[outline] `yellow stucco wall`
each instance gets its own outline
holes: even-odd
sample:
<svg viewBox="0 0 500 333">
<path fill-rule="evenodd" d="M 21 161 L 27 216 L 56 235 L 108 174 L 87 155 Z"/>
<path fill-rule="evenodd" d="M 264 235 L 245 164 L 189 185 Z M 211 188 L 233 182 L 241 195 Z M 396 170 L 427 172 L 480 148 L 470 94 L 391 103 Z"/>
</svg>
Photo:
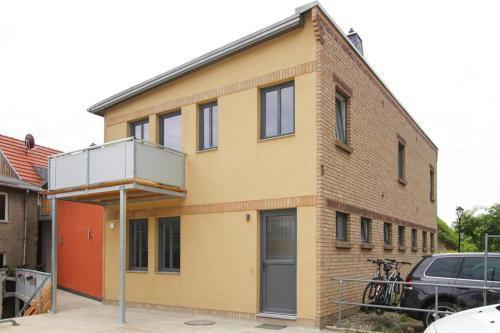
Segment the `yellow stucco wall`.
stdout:
<svg viewBox="0 0 500 333">
<path fill-rule="evenodd" d="M 295 133 L 289 136 L 268 140 L 259 140 L 259 86 L 222 96 L 217 99 L 219 110 L 218 119 L 219 133 L 217 150 L 197 152 L 197 104 L 182 105 L 180 109 L 182 116 L 182 151 L 186 153 L 186 183 L 187 195 L 185 199 L 129 204 L 129 210 L 157 207 L 231 203 L 237 201 L 273 199 L 316 195 L 316 160 L 315 97 L 316 72 L 312 71 L 292 78 L 295 83 Z M 156 273 L 156 217 L 149 217 L 149 272 L 127 272 L 127 301 L 251 313 L 259 313 L 260 254 L 259 215 L 257 211 L 242 212 L 190 215 L 181 215 L 181 270 L 179 274 Z M 267 42 L 121 104 L 106 112 L 105 119 L 132 114 L 136 111 L 168 101 L 313 61 L 316 59 L 315 43 L 310 19 L 307 15 L 304 27 Z M 316 211 L 315 207 L 298 207 L 297 212 L 297 317 L 315 320 L 316 315 Z M 118 284 L 118 228 L 111 230 L 108 219 L 105 229 L 105 269 L 104 298 L 117 300 Z M 124 121 L 105 127 L 105 140 L 110 141 L 128 137 L 130 124 Z M 158 115 L 149 115 L 152 133 L 157 133 Z M 152 135 L 151 141 L 158 142 L 158 135 Z M 250 222 L 245 220 L 245 213 L 251 214 Z"/>
</svg>

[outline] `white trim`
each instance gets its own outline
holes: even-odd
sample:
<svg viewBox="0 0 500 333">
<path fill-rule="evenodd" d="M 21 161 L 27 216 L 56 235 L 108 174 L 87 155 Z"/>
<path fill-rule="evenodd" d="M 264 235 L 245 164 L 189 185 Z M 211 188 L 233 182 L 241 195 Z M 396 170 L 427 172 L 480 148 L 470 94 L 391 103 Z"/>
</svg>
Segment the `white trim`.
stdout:
<svg viewBox="0 0 500 333">
<path fill-rule="evenodd" d="M 9 193 L 4 192 L 0 192 L 0 195 L 5 195 L 5 219 L 0 219 L 0 222 L 3 223 L 8 223 L 9 217 L 9 206 L 8 201 L 9 203 L 8 194 Z"/>
</svg>

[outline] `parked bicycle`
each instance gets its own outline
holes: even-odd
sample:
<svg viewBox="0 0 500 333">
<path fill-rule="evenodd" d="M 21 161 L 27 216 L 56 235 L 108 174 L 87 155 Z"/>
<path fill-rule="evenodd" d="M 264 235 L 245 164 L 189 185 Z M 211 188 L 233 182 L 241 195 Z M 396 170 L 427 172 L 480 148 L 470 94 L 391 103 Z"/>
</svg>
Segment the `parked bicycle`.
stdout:
<svg viewBox="0 0 500 333">
<path fill-rule="evenodd" d="M 371 282 L 368 283 L 364 290 L 362 303 L 365 304 L 389 306 L 398 306 L 400 302 L 403 290 L 402 285 L 397 283 L 387 283 L 387 281 L 400 282 L 404 281 L 401 277 L 400 269 L 402 265 L 411 265 L 411 263 L 402 261 L 400 262 L 393 259 L 368 259 L 367 261 L 376 265 L 377 268 Z M 362 307 L 362 310 L 366 313 L 372 312 L 374 309 L 377 314 L 383 314 L 385 310 L 382 308 L 366 307 Z"/>
</svg>

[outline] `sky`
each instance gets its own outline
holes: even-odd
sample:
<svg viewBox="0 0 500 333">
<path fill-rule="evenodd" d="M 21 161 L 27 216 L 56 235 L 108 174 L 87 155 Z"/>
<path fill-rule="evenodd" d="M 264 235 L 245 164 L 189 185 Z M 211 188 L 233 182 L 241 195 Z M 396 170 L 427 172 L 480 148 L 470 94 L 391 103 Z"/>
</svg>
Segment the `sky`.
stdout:
<svg viewBox="0 0 500 333">
<path fill-rule="evenodd" d="M 293 14 L 296 7 L 305 4 L 308 0 L 274 1 L 270 0 L 234 1 L 123 1 L 55 1 L 0 1 L 0 133 L 22 139 L 28 133 L 32 133 L 37 143 L 66 151 L 85 147 L 93 143 L 103 143 L 103 118 L 85 112 L 89 106 L 111 95 Z M 469 1 L 323 0 L 322 5 L 344 32 L 354 27 L 363 40 L 366 59 L 439 148 L 438 169 L 438 214 L 449 223 L 455 219 L 455 209 L 458 204 L 467 209 L 477 206 L 486 206 L 500 201 L 500 44 L 497 39 L 500 32 L 500 1 Z"/>
</svg>

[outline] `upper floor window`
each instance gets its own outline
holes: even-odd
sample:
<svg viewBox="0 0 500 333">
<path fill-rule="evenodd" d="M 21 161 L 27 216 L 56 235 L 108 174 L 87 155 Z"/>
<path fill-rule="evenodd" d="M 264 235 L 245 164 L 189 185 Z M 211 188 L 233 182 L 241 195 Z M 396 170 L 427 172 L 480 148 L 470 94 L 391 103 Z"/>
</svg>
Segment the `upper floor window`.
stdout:
<svg viewBox="0 0 500 333">
<path fill-rule="evenodd" d="M 371 225 L 371 219 L 363 217 L 361 217 L 361 241 L 364 243 L 370 243 Z"/>
<path fill-rule="evenodd" d="M 290 82 L 267 88 L 261 90 L 261 99 L 262 103 L 261 110 L 261 139 L 290 134 L 294 132 L 294 82 Z"/>
<path fill-rule="evenodd" d="M 139 121 L 131 124 L 131 133 L 134 138 L 144 140 L 150 140 L 150 129 L 148 120 L 143 120 L 145 121 Z"/>
<path fill-rule="evenodd" d="M 426 250 L 427 248 L 427 233 L 426 231 L 422 231 L 422 244 L 423 250 Z"/>
<path fill-rule="evenodd" d="M 405 180 L 405 143 L 401 141 L 398 141 L 398 176 L 399 180 Z"/>
<path fill-rule="evenodd" d="M 347 111 L 346 98 L 340 94 L 336 92 L 336 99 L 335 97 L 336 107 L 336 137 L 339 142 L 343 144 L 348 144 L 347 135 Z"/>
<path fill-rule="evenodd" d="M 199 111 L 199 149 L 202 150 L 216 148 L 218 145 L 218 107 L 217 103 L 211 103 L 209 104 L 201 105 Z"/>
<path fill-rule="evenodd" d="M 161 271 L 180 271 L 180 240 L 181 242 L 180 233 L 180 217 L 169 217 L 167 218 L 160 218 L 158 221 L 158 269 Z"/>
<path fill-rule="evenodd" d="M 392 245 L 392 225 L 389 223 L 384 223 L 384 245 Z"/>
<path fill-rule="evenodd" d="M 182 128 L 181 127 L 181 112 L 180 111 L 176 112 L 173 112 L 160 117 L 160 144 L 168 148 L 176 150 L 181 151 Z"/>
<path fill-rule="evenodd" d="M 435 200 L 435 172 L 433 167 L 431 165 L 430 170 L 430 175 L 429 173 L 430 179 L 430 200 L 433 201 Z"/>
<path fill-rule="evenodd" d="M 348 240 L 348 229 L 347 231 L 348 225 L 348 214 L 340 212 L 336 212 L 336 238 L 337 240 L 346 241 Z"/>
<path fill-rule="evenodd" d="M 0 193 L 0 222 L 7 222 L 8 220 L 8 197 L 7 193 Z"/>
<path fill-rule="evenodd" d="M 133 270 L 146 271 L 148 267 L 148 219 L 141 219 L 139 220 L 130 220 L 129 223 L 129 270 Z"/>
</svg>

